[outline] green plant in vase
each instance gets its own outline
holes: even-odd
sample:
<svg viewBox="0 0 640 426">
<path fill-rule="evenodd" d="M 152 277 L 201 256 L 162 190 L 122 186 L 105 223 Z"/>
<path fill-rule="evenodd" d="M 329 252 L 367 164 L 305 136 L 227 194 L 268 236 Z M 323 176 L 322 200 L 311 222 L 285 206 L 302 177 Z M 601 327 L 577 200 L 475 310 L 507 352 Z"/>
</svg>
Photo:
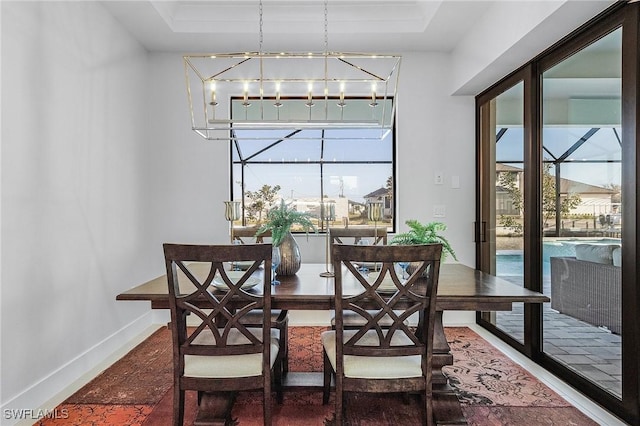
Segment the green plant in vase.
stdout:
<svg viewBox="0 0 640 426">
<path fill-rule="evenodd" d="M 265 223 L 257 230 L 256 235 L 269 231 L 271 232 L 273 247 L 280 247 L 281 262 L 276 270 L 276 274 L 281 275 L 293 275 L 299 270 L 301 263 L 301 258 L 299 248 L 291 232 L 292 225 L 300 225 L 301 229 L 306 232 L 307 236 L 310 231 L 317 232 L 317 228 L 311 221 L 311 214 L 304 212 L 299 212 L 290 204 L 286 204 L 284 200 L 281 200 L 280 204 L 270 209 L 267 214 Z"/>
<path fill-rule="evenodd" d="M 442 254 L 443 261 L 447 255 L 451 255 L 456 261 L 458 260 L 454 251 L 447 239 L 439 233 L 447 228 L 445 224 L 440 222 L 431 222 L 423 224 L 414 219 L 410 219 L 405 222 L 410 228 L 407 232 L 397 234 L 390 242 L 390 244 L 401 245 L 411 245 L 440 243 L 443 247 Z"/>
<path fill-rule="evenodd" d="M 272 237 L 272 245 L 279 246 L 285 236 L 291 232 L 291 227 L 295 224 L 299 224 L 308 236 L 309 231 L 317 232 L 317 229 L 311 221 L 311 214 L 304 212 L 299 212 L 293 208 L 291 204 L 286 204 L 284 200 L 281 200 L 280 204 L 270 209 L 267 214 L 265 223 L 257 230 L 256 235 L 262 234 L 267 231 L 271 231 Z"/>
</svg>

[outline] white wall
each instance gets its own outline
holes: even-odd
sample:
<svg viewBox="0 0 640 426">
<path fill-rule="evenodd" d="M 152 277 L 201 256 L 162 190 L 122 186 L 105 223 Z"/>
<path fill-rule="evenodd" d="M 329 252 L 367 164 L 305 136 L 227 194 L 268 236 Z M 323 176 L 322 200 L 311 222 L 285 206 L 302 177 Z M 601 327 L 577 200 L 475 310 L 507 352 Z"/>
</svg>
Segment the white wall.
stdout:
<svg viewBox="0 0 640 426">
<path fill-rule="evenodd" d="M 147 68 L 146 52 L 95 2 L 2 2 L 2 201 L 1 396 L 3 423 L 12 421 L 4 417 L 4 408 L 34 409 L 138 332 L 127 326 L 144 315 L 150 319 L 148 304 L 115 302 L 116 294 L 160 273 L 156 260 L 161 254 L 150 218 L 154 215 L 154 197 L 161 191 L 148 156 L 155 148 L 148 135 Z"/>
</svg>

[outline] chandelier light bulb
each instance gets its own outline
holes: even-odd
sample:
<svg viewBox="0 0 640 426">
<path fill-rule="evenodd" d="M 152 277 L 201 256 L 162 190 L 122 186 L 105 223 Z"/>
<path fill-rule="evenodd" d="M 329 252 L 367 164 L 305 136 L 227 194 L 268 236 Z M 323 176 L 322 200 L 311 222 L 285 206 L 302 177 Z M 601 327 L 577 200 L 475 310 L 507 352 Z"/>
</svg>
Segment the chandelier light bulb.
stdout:
<svg viewBox="0 0 640 426">
<path fill-rule="evenodd" d="M 242 105 L 246 107 L 250 106 L 251 104 L 248 100 L 249 83 L 245 81 L 244 86 L 244 90 L 243 103 Z"/>
<path fill-rule="evenodd" d="M 275 102 L 274 105 L 276 107 L 281 107 L 282 105 L 282 103 L 280 101 L 280 92 L 281 84 L 280 82 L 276 82 L 275 88 L 276 88 Z"/>
<path fill-rule="evenodd" d="M 371 87 L 372 93 L 371 98 L 371 102 L 369 105 L 372 107 L 376 107 L 378 104 L 376 100 L 376 85 L 374 82 Z"/>
<path fill-rule="evenodd" d="M 313 87 L 313 83 L 311 82 L 309 82 L 308 87 L 308 101 L 306 104 L 307 107 L 311 107 L 314 106 L 312 93 Z"/>
<path fill-rule="evenodd" d="M 211 98 L 210 105 L 214 106 L 218 104 L 216 100 L 216 94 L 215 89 L 216 91 L 216 86 L 215 81 L 211 81 L 210 86 L 211 94 Z"/>
</svg>

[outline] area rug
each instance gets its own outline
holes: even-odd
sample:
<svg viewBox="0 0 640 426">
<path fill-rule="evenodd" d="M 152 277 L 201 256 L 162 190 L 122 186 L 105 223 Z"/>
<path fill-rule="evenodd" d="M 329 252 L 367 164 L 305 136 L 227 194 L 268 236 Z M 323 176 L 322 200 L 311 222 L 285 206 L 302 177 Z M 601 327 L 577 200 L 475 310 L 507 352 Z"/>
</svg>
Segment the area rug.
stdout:
<svg viewBox="0 0 640 426">
<path fill-rule="evenodd" d="M 496 426 L 525 424 L 529 426 L 546 425 L 598 425 L 467 327 L 446 327 L 445 332 L 454 357 L 454 365 L 443 368 L 456 392 L 469 425 Z M 172 415 L 171 343 L 169 330 L 164 326 L 59 406 L 58 410 L 69 414 L 66 419 L 46 419 L 38 423 L 42 425 L 170 425 Z M 420 410 L 418 400 L 400 395 L 382 395 L 350 394 L 347 401 L 347 426 L 388 425 L 406 426 L 420 423 Z M 284 403 L 273 407 L 273 425 L 332 425 L 333 401 L 323 407 L 321 391 L 313 390 L 285 392 Z M 322 371 L 322 351 L 319 335 L 326 327 L 290 327 L 290 371 Z M 260 392 L 243 392 L 238 396 L 231 415 L 241 425 L 262 425 L 262 400 Z M 186 392 L 185 424 L 192 424 L 196 415 L 197 406 L 195 392 Z"/>
<path fill-rule="evenodd" d="M 162 397 L 172 386 L 173 376 L 171 334 L 170 328 L 162 327 L 99 375 L 69 398 L 66 402 L 74 404 L 93 404 L 126 405 L 136 404 L 149 405 L 156 405 Z"/>
</svg>

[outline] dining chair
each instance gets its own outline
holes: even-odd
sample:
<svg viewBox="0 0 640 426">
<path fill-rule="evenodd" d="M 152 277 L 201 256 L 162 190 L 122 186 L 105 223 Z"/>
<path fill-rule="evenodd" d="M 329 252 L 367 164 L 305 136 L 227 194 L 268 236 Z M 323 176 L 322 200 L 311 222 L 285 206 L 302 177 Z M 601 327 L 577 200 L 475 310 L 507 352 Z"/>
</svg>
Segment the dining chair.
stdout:
<svg viewBox="0 0 640 426">
<path fill-rule="evenodd" d="M 272 310 L 271 317 L 272 327 L 278 329 L 280 333 L 281 345 L 281 351 L 283 351 L 283 374 L 287 375 L 289 368 L 288 339 L 288 310 Z M 271 231 L 266 231 L 257 235 L 258 227 L 244 226 L 246 227 L 238 227 L 234 228 L 234 242 L 238 242 L 245 245 L 248 241 L 253 241 L 256 243 L 264 243 L 264 238 L 271 238 L 272 234 Z M 245 325 L 252 326 L 261 326 L 262 322 L 262 313 L 258 309 L 247 314 L 242 320 Z"/>
<path fill-rule="evenodd" d="M 323 332 L 321 336 L 324 357 L 323 403 L 328 404 L 332 374 L 335 376 L 335 425 L 342 425 L 345 413 L 345 392 L 372 392 L 376 393 L 407 392 L 419 392 L 422 397 L 424 422 L 431 425 L 433 421 L 432 395 L 432 358 L 436 300 L 442 244 L 428 245 L 378 246 L 334 245 L 332 258 L 335 272 L 335 291 L 336 329 Z M 382 265 L 378 274 L 362 274 L 353 263 L 358 260 L 379 261 Z M 364 325 L 356 329 L 345 329 L 343 320 L 345 312 L 353 312 L 366 320 Z M 399 262 L 414 262 L 417 267 L 406 279 L 398 266 Z M 416 329 L 407 325 L 405 319 L 416 313 L 421 314 L 420 326 Z M 389 317 L 393 323 L 390 327 L 383 327 L 379 322 L 382 317 Z"/>
<path fill-rule="evenodd" d="M 357 245 L 366 240 L 370 240 L 371 245 L 387 245 L 388 236 L 386 227 L 361 227 L 339 228 L 329 228 L 331 247 L 335 244 L 352 244 Z M 346 328 L 355 328 L 363 325 L 363 318 L 358 315 L 354 315 L 345 312 L 343 320 Z M 331 327 L 335 329 L 335 315 L 331 319 Z M 368 269 L 369 265 L 360 264 L 361 267 Z M 386 318 L 382 321 L 391 324 Z M 371 269 L 377 269 L 375 267 Z"/>
<path fill-rule="evenodd" d="M 244 226 L 240 227 L 234 227 L 233 232 L 234 242 L 237 241 L 244 245 L 248 241 L 258 243 L 264 243 L 264 238 L 267 238 L 271 237 L 271 231 L 266 231 L 257 235 L 256 233 L 259 228 L 255 226 Z"/>
<path fill-rule="evenodd" d="M 372 239 L 372 245 L 381 245 L 379 244 L 387 245 L 388 235 L 386 226 L 380 227 L 363 227 L 351 226 L 353 227 L 343 228 L 333 227 L 329 228 L 331 244 L 337 243 L 342 244 L 353 244 L 357 245 L 362 239 Z"/>
<path fill-rule="evenodd" d="M 279 403 L 282 399 L 282 356 L 278 331 L 271 328 L 271 292 L 270 273 L 254 274 L 263 262 L 267 271 L 271 269 L 271 244 L 239 245 L 199 245 L 163 244 L 169 291 L 169 299 L 173 348 L 174 396 L 173 424 L 183 425 L 185 390 L 197 390 L 199 401 L 203 392 L 233 392 L 254 389 L 263 389 L 263 415 L 265 424 L 271 424 L 271 386 L 273 381 Z M 249 327 L 242 323 L 242 318 L 254 309 L 260 309 L 263 317 L 260 327 Z M 225 263 L 236 260 L 253 262 L 247 270 L 240 273 L 228 271 L 225 267 Z M 187 318 L 190 314 L 199 318 L 200 322 L 197 326 L 187 327 Z M 261 286 L 262 292 L 249 291 L 252 286 Z"/>
</svg>

